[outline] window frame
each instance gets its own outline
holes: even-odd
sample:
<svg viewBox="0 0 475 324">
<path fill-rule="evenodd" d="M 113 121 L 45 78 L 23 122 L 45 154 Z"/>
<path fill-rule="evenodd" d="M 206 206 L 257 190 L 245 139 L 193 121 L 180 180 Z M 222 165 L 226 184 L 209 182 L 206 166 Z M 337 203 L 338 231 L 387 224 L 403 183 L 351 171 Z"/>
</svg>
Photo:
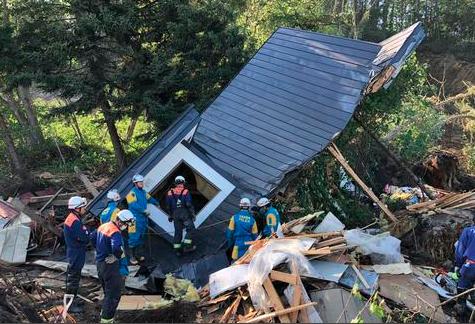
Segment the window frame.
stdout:
<svg viewBox="0 0 475 324">
<path fill-rule="evenodd" d="M 194 223 L 196 228 L 200 226 L 234 190 L 235 186 L 229 181 L 212 168 L 199 157 L 184 145 L 179 143 L 169 151 L 144 177 L 144 189 L 149 192 L 153 192 L 181 163 L 185 163 L 195 172 L 199 174 L 212 185 L 220 191 L 196 214 L 196 218 Z M 148 203 L 147 209 L 150 213 L 149 218 L 158 226 L 165 230 L 170 235 L 174 236 L 174 228 L 173 223 L 168 222 L 168 214 L 159 207 Z"/>
</svg>

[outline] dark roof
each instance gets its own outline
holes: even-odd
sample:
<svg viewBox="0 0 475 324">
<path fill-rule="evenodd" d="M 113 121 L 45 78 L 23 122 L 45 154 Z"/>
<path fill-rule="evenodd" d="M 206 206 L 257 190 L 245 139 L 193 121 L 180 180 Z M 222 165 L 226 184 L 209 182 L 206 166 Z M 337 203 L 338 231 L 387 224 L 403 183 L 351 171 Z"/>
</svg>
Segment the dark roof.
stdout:
<svg viewBox="0 0 475 324">
<path fill-rule="evenodd" d="M 422 26 L 418 23 L 380 43 L 374 43 L 288 28 L 280 28 L 269 38 L 255 55 L 214 101 L 201 116 L 201 121 L 194 135 L 193 143 L 199 146 L 213 163 L 232 175 L 234 181 L 253 189 L 257 195 L 265 195 L 276 189 L 287 174 L 298 168 L 321 152 L 340 131 L 344 129 L 362 98 L 363 94 L 371 79 L 389 65 L 400 65 L 422 40 L 424 36 Z"/>
<path fill-rule="evenodd" d="M 107 205 L 107 192 L 113 188 L 118 190 L 123 198 L 133 186 L 131 180 L 134 174 L 145 174 L 153 168 L 166 154 L 166 153 L 185 137 L 199 121 L 199 113 L 195 110 L 193 106 L 190 106 L 174 121 L 150 147 L 126 169 L 104 190 L 90 203 L 88 209 L 93 215 L 98 216 Z"/>
</svg>

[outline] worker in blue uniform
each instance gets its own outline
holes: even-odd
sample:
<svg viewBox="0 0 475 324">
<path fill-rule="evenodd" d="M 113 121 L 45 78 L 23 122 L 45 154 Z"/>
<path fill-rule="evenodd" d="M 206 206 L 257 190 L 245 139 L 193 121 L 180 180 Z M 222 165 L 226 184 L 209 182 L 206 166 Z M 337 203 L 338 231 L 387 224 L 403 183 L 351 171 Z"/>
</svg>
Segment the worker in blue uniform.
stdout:
<svg viewBox="0 0 475 324">
<path fill-rule="evenodd" d="M 196 250 L 196 245 L 193 244 L 193 237 L 195 230 L 194 222 L 195 218 L 195 211 L 192 202 L 192 198 L 189 190 L 185 188 L 185 179 L 182 175 L 175 178 L 175 186 L 168 191 L 166 200 L 169 214 L 168 222 L 174 222 L 174 249 L 177 256 L 181 256 L 183 252 L 187 253 Z M 186 229 L 186 235 L 182 243 L 184 229 Z"/>
<path fill-rule="evenodd" d="M 471 226 L 464 229 L 457 243 L 455 253 L 455 272 L 460 276 L 457 284 L 458 293 L 461 293 L 468 289 L 472 288 L 475 283 L 475 226 Z M 465 309 L 466 296 L 458 298 L 458 302 L 455 309 L 462 314 Z"/>
<path fill-rule="evenodd" d="M 257 203 L 257 207 L 259 208 L 260 213 L 264 216 L 265 224 L 262 233 L 263 237 L 268 237 L 277 232 L 280 225 L 280 216 L 278 211 L 273 207 L 272 207 L 270 202 L 268 198 L 262 197 L 264 198 L 259 199 Z"/>
<path fill-rule="evenodd" d="M 121 199 L 121 197 L 119 193 L 116 189 L 112 189 L 107 193 L 107 197 L 109 200 L 107 207 L 102 212 L 100 215 L 100 219 L 101 225 L 111 221 L 115 221 L 120 210 L 118 206 Z M 123 258 L 120 259 L 120 271 L 121 275 L 124 279 L 128 276 L 129 272 L 128 267 L 128 258 L 126 253 Z M 127 251 L 128 249 L 128 230 L 121 232 L 122 236 L 124 245 L 124 250 Z M 133 224 L 128 225 L 128 229 L 133 229 Z"/>
<path fill-rule="evenodd" d="M 87 201 L 84 197 L 74 196 L 69 199 L 68 204 L 69 213 L 64 222 L 64 237 L 66 245 L 66 253 L 68 264 L 66 275 L 66 292 L 64 298 L 66 300 L 73 300 L 73 301 L 69 309 L 70 312 L 80 312 L 81 310 L 80 303 L 76 297 L 78 293 L 82 269 L 85 263 L 86 248 L 89 241 L 89 234 L 87 229 L 83 224 L 81 219 L 85 212 L 85 206 L 87 205 Z"/>
<path fill-rule="evenodd" d="M 107 194 L 107 199 L 108 197 L 109 201 L 106 208 L 101 212 L 100 216 L 100 220 L 101 224 L 103 224 L 116 219 L 117 215 L 120 210 L 118 206 L 119 203 L 121 199 L 119 192 L 115 189 L 112 189 L 114 190 L 110 190 Z"/>
<path fill-rule="evenodd" d="M 104 292 L 104 296 L 101 313 L 101 323 L 112 323 L 114 320 L 115 313 L 120 300 L 123 281 L 120 269 L 120 261 L 125 255 L 121 232 L 126 231 L 128 226 L 134 222 L 134 215 L 128 210 L 122 210 L 117 214 L 117 218 L 113 221 L 102 224 L 97 230 L 96 238 L 92 238 L 92 242 L 96 249 L 96 260 L 98 275 L 100 281 Z"/>
<path fill-rule="evenodd" d="M 149 213 L 147 210 L 147 204 L 150 203 L 158 206 L 158 201 L 151 196 L 144 188 L 144 176 L 137 174 L 132 179 L 134 186 L 126 197 L 128 208 L 133 214 L 135 218 L 135 227 L 129 228 L 129 236 L 128 243 L 131 250 L 130 264 L 137 264 L 139 260 L 142 263 L 145 259 L 143 251 L 145 235 L 148 225 L 148 219 Z"/>
<path fill-rule="evenodd" d="M 233 248 L 231 256 L 233 260 L 237 260 L 246 253 L 250 245 L 245 242 L 253 241 L 258 237 L 258 231 L 257 224 L 250 212 L 251 201 L 247 198 L 242 198 L 239 205 L 240 211 L 231 217 L 226 233 L 226 237 L 229 249 Z"/>
</svg>

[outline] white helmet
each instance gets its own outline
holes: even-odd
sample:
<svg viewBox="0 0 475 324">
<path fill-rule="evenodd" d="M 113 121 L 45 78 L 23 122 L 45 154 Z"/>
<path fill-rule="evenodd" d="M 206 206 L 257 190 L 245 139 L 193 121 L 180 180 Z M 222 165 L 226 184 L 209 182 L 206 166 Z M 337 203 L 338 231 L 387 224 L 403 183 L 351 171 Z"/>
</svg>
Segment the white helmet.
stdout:
<svg viewBox="0 0 475 324">
<path fill-rule="evenodd" d="M 270 203 L 269 199 L 265 197 L 262 198 L 257 201 L 257 206 L 259 207 L 263 207 L 269 205 Z"/>
<path fill-rule="evenodd" d="M 121 221 L 121 222 L 128 223 L 135 221 L 135 218 L 131 211 L 130 211 L 126 209 L 119 211 L 119 212 L 117 216 L 117 219 Z"/>
<path fill-rule="evenodd" d="M 242 198 L 240 201 L 239 206 L 241 207 L 245 207 L 249 208 L 251 204 L 251 203 L 250 199 L 246 198 Z"/>
<path fill-rule="evenodd" d="M 75 209 L 79 208 L 84 207 L 87 205 L 87 199 L 79 196 L 74 196 L 70 198 L 68 202 L 68 209 Z"/>
<path fill-rule="evenodd" d="M 112 189 L 107 193 L 107 197 L 109 200 L 116 201 L 116 202 L 121 200 L 121 198 L 119 192 L 118 193 L 117 189 Z"/>
<path fill-rule="evenodd" d="M 178 184 L 185 183 L 185 178 L 182 176 L 180 175 L 176 177 L 175 180 L 175 184 Z"/>
<path fill-rule="evenodd" d="M 132 181 L 133 183 L 142 182 L 144 181 L 144 177 L 142 175 L 138 174 L 137 174 L 133 176 Z"/>
</svg>

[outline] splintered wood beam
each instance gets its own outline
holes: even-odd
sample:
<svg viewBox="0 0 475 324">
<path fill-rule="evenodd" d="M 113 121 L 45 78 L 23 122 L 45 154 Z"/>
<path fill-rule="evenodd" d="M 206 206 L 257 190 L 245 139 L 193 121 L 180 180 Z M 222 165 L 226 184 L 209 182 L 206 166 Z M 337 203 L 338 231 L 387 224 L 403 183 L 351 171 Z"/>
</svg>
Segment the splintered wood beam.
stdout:
<svg viewBox="0 0 475 324">
<path fill-rule="evenodd" d="M 295 285 L 293 287 L 294 289 L 291 303 L 291 307 L 299 306 L 302 300 L 302 293 L 301 282 L 300 277 L 298 272 L 298 268 L 295 261 L 291 261 L 291 273 L 297 277 L 297 281 Z M 290 314 L 290 320 L 292 323 L 296 323 L 298 318 L 299 312 L 298 310 Z M 305 312 L 305 309 L 301 311 Z"/>
<path fill-rule="evenodd" d="M 264 282 L 263 285 L 265 290 L 271 301 L 273 306 L 276 311 L 282 311 L 285 309 L 283 304 L 272 282 L 268 277 Z M 284 314 L 276 314 L 276 316 L 278 316 L 281 323 L 289 323 L 291 322 L 287 313 L 282 313 Z"/>
<path fill-rule="evenodd" d="M 358 184 L 363 190 L 381 209 L 390 221 L 394 222 L 398 221 L 392 212 L 386 207 L 366 184 L 362 180 L 355 172 L 347 162 L 344 157 L 338 149 L 334 143 L 327 147 L 329 151 L 334 157 L 341 165 L 346 171 Z"/>
<path fill-rule="evenodd" d="M 83 183 L 87 190 L 92 194 L 94 198 L 98 196 L 99 195 L 99 191 L 96 188 L 91 182 L 86 175 L 81 172 L 78 167 L 74 167 L 74 170 L 78 177 Z"/>
<path fill-rule="evenodd" d="M 278 281 L 279 281 L 293 285 L 296 285 L 297 283 L 297 276 L 293 274 L 285 273 L 280 271 L 272 270 L 270 274 L 270 276 L 271 280 Z"/>
<path fill-rule="evenodd" d="M 287 314 L 297 311 L 305 309 L 305 308 L 314 306 L 318 304 L 317 302 L 311 302 L 309 303 L 308 303 L 289 308 L 276 311 L 256 317 L 247 321 L 241 322 L 238 323 L 254 323 L 263 322 L 263 321 L 274 317 L 278 315 L 279 319 L 283 316 L 287 316 Z"/>
</svg>

